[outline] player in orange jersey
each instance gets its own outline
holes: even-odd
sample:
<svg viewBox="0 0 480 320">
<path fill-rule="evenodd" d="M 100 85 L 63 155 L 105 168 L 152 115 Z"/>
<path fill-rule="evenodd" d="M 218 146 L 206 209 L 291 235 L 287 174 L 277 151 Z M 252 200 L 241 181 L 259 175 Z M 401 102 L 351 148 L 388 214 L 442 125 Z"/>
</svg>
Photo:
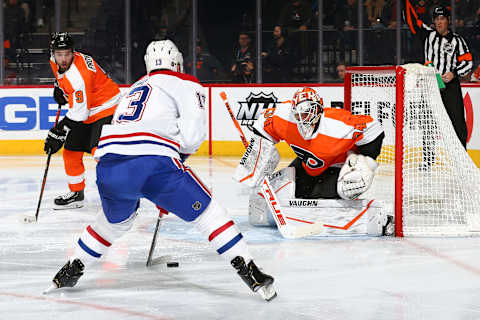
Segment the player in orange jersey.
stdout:
<svg viewBox="0 0 480 320">
<path fill-rule="evenodd" d="M 266 175 L 271 175 L 279 161 L 279 155 L 274 145 L 282 140 L 288 143 L 297 156 L 288 168 L 278 171 L 270 176 L 272 186 L 277 192 L 278 198 L 327 199 L 355 199 L 370 187 L 377 167 L 376 159 L 380 153 L 384 134 L 381 125 L 370 116 L 354 115 L 347 110 L 324 107 L 322 100 L 313 88 L 304 88 L 296 91 L 290 108 L 277 107 L 274 112 L 266 112 L 263 118 L 258 120 L 253 127 L 255 135 L 234 174 L 234 179 L 250 187 L 256 187 Z M 252 197 L 261 197 L 255 191 L 250 199 L 250 209 L 252 209 Z"/>
<path fill-rule="evenodd" d="M 52 36 L 50 64 L 56 79 L 54 91 L 54 100 L 61 105 L 68 104 L 69 109 L 66 115 L 55 127 L 50 130 L 46 139 L 44 149 L 46 153 L 56 153 L 64 145 L 63 155 L 65 170 L 68 177 L 68 184 L 70 192 L 54 199 L 55 209 L 79 208 L 83 206 L 85 183 L 83 157 L 84 151 L 93 154 L 97 145 L 103 124 L 110 123 L 120 96 L 120 91 L 117 85 L 91 57 L 74 50 L 74 44 L 72 36 L 67 33 L 57 33 Z"/>
</svg>

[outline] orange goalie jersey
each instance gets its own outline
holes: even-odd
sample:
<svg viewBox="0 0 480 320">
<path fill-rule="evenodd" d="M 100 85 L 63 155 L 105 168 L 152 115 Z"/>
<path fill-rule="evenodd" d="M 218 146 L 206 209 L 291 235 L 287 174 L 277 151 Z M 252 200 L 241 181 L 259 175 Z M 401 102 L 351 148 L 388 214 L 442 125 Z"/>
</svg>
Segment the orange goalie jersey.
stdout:
<svg viewBox="0 0 480 320">
<path fill-rule="evenodd" d="M 88 124 L 113 114 L 120 97 L 120 91 L 117 85 L 90 56 L 78 52 L 74 52 L 74 57 L 71 67 L 64 73 L 59 73 L 57 65 L 52 55 L 50 61 L 50 65 L 59 85 L 68 97 L 69 110 L 67 114 L 68 118 L 75 121 L 82 121 Z"/>
<path fill-rule="evenodd" d="M 342 109 L 324 108 L 324 112 L 316 131 L 311 139 L 305 140 L 299 132 L 297 125 L 291 113 L 291 108 L 287 107 L 277 107 L 274 113 L 266 111 L 263 121 L 263 127 L 260 133 L 269 135 L 277 143 L 283 140 L 287 142 L 300 159 L 302 159 L 302 166 L 310 176 L 318 176 L 331 166 L 337 167 L 341 167 L 347 158 L 347 152 L 351 150 L 355 151 L 357 146 L 368 144 L 377 138 L 383 131 L 379 123 L 369 116 L 361 115 L 353 115 L 348 111 Z M 256 127 L 261 126 L 261 122 L 260 118 Z"/>
</svg>

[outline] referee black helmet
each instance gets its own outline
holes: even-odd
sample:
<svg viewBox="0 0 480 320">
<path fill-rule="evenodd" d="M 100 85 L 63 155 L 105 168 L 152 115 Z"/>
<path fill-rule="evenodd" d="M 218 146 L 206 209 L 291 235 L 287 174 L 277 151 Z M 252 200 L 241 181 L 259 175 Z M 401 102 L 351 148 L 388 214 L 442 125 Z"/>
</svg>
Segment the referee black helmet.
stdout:
<svg viewBox="0 0 480 320">
<path fill-rule="evenodd" d="M 444 6 L 437 6 L 433 9 L 432 16 L 433 20 L 438 17 L 441 16 L 443 16 L 447 18 L 450 18 L 450 11 Z"/>
</svg>

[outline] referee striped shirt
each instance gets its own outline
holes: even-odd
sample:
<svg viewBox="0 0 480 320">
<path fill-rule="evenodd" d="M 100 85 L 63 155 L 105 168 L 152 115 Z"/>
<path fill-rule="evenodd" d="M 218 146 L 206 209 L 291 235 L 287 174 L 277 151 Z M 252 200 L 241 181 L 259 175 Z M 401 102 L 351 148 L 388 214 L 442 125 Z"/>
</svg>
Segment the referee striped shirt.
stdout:
<svg viewBox="0 0 480 320">
<path fill-rule="evenodd" d="M 426 31 L 426 37 L 424 41 L 424 55 L 426 61 L 431 61 L 434 67 L 438 73 L 443 74 L 447 72 L 451 72 L 461 77 L 465 76 L 472 71 L 473 65 L 472 56 L 464 39 L 459 35 L 450 31 L 444 36 L 440 35 L 437 31 L 423 24 L 422 25 L 422 29 Z"/>
</svg>

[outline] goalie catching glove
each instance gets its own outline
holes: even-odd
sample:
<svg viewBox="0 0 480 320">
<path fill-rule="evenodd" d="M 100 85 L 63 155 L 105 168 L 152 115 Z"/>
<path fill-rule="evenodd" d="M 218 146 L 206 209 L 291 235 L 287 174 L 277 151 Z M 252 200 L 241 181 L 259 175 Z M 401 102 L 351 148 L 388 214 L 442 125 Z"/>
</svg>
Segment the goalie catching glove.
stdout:
<svg viewBox="0 0 480 320">
<path fill-rule="evenodd" d="M 278 151 L 273 143 L 267 139 L 255 135 L 251 140 L 234 173 L 233 179 L 250 187 L 254 187 L 260 184 L 263 179 L 274 171 L 279 162 L 280 158 Z"/>
<path fill-rule="evenodd" d="M 59 151 L 62 147 L 66 139 L 67 132 L 64 130 L 57 127 L 54 127 L 49 130 L 44 146 L 44 151 L 48 154 L 54 154 Z"/>
<path fill-rule="evenodd" d="M 340 197 L 346 200 L 353 200 L 368 190 L 372 183 L 376 169 L 378 165 L 374 159 L 370 157 L 352 153 L 347 158 L 345 163 L 340 171 L 337 183 L 337 191 Z"/>
</svg>

